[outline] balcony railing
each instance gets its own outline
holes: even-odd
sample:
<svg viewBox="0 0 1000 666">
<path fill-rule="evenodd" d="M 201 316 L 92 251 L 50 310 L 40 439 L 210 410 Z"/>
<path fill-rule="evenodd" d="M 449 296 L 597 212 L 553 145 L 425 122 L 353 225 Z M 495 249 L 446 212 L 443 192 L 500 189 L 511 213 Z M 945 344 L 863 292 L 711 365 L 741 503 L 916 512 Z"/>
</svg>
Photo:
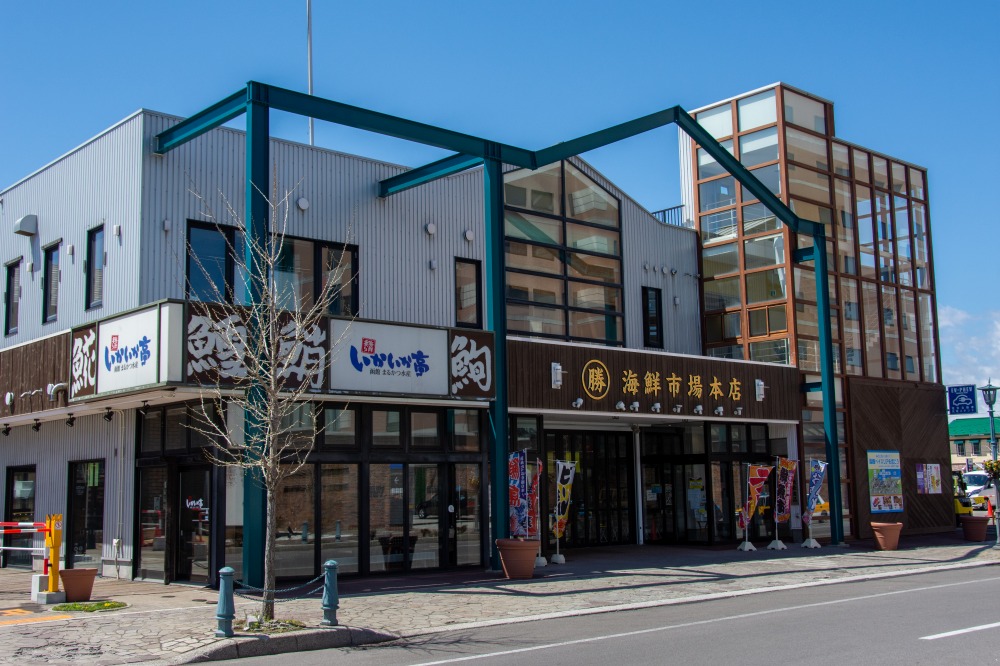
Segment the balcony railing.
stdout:
<svg viewBox="0 0 1000 666">
<path fill-rule="evenodd" d="M 657 211 L 651 213 L 658 221 L 666 225 L 682 227 L 688 227 L 692 226 L 685 221 L 684 216 L 684 204 Z"/>
</svg>

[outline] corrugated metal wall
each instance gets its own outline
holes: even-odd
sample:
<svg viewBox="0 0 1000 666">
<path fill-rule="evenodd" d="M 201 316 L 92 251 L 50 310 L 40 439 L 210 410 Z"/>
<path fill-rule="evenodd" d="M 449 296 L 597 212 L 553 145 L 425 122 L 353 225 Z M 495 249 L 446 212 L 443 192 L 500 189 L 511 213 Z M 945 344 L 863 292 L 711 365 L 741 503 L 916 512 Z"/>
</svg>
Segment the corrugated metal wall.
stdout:
<svg viewBox="0 0 1000 666">
<path fill-rule="evenodd" d="M 694 204 L 693 187 L 694 183 L 691 140 L 687 133 L 678 127 L 678 142 L 680 185 L 681 198 L 684 210 L 685 223 L 693 228 L 696 215 Z"/>
<path fill-rule="evenodd" d="M 10 436 L 0 438 L 3 449 L 2 463 L 5 468 L 34 465 L 36 473 L 35 496 L 35 521 L 43 521 L 47 514 L 68 513 L 69 462 L 103 460 L 105 465 L 105 482 L 103 538 L 104 575 L 114 575 L 112 540 L 120 537 L 123 545 L 120 560 L 122 578 L 131 578 L 135 460 L 135 410 L 123 412 L 115 412 L 112 422 L 105 421 L 102 416 L 77 417 L 74 428 L 68 428 L 62 420 L 46 422 L 36 434 L 29 426 L 13 428 Z M 43 537 L 37 536 L 35 546 L 44 545 Z M 0 503 L 6 502 L 6 492 L 0 495 Z M 6 515 L 6 506 L 2 506 L 0 515 Z M 63 558 L 67 541 L 64 537 Z"/>
<path fill-rule="evenodd" d="M 17 335 L 3 337 L 1 345 L 5 347 L 70 328 L 138 305 L 140 185 L 140 149 L 142 117 L 137 114 L 128 118 L 2 193 L 2 226 L 4 233 L 0 234 L 0 263 L 5 264 L 22 256 L 21 291 Z M 85 271 L 87 231 L 104 223 L 107 263 L 105 267 L 103 307 L 85 311 Z M 60 259 L 61 279 L 59 291 L 57 321 L 42 325 L 43 248 L 61 238 Z M 11 233 L 12 226 L 26 214 L 38 215 L 38 233 L 31 238 Z M 119 238 L 113 234 L 114 225 L 120 225 L 122 232 Z M 68 254 L 68 245 L 75 247 L 73 257 Z M 26 271 L 28 262 L 33 263 L 33 272 Z"/>
</svg>

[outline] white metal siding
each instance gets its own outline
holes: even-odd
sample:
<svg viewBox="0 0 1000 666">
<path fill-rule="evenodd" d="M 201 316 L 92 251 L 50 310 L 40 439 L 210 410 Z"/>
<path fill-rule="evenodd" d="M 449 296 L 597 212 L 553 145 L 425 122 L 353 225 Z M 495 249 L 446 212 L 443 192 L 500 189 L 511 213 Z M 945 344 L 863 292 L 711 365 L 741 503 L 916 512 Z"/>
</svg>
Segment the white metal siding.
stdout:
<svg viewBox="0 0 1000 666">
<path fill-rule="evenodd" d="M 696 216 L 696 212 L 694 208 L 694 195 L 693 191 L 694 183 L 692 155 L 692 144 L 691 139 L 682 129 L 678 128 L 678 140 L 680 187 L 681 198 L 684 209 L 685 224 L 693 229 Z"/>
</svg>

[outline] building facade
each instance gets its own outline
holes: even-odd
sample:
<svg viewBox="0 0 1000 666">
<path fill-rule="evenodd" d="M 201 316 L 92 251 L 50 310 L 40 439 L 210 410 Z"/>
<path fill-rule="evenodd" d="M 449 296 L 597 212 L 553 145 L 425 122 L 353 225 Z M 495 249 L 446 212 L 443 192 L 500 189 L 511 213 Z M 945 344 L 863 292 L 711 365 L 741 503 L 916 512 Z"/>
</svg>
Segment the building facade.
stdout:
<svg viewBox="0 0 1000 666">
<path fill-rule="evenodd" d="M 949 424 L 949 443 L 951 456 L 952 470 L 961 471 L 975 469 L 983 469 L 983 463 L 992 458 L 989 417 L 979 417 L 977 418 L 955 418 Z M 994 419 L 994 431 L 1000 430 L 1000 420 Z"/>
</svg>

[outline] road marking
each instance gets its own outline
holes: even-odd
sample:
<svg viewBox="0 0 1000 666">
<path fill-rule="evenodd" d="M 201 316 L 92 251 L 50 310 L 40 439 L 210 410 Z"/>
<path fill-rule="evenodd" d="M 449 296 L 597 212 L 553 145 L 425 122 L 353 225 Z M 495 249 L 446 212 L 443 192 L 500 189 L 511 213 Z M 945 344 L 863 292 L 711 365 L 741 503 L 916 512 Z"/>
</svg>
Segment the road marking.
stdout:
<svg viewBox="0 0 1000 666">
<path fill-rule="evenodd" d="M 920 640 L 933 640 L 950 637 L 982 630 L 990 629 L 1000 627 L 1000 622 L 990 624 L 977 626 L 943 633 L 921 637 Z"/>
<path fill-rule="evenodd" d="M 15 625 L 31 623 L 46 622 L 56 620 L 71 619 L 73 615 L 54 615 L 40 614 L 33 617 L 21 617 L 14 619 L 0 620 L 0 626 Z"/>
<path fill-rule="evenodd" d="M 414 664 L 413 666 L 432 666 L 491 658 L 595 642 L 635 636 L 722 622 L 731 621 L 820 607 L 906 594 L 988 582 L 999 581 L 1000 577 L 928 586 L 906 590 L 901 590 L 812 603 L 702 620 L 632 631 L 527 647 L 496 652 Z M 998 624 L 980 627 L 986 628 L 1000 625 Z"/>
</svg>

